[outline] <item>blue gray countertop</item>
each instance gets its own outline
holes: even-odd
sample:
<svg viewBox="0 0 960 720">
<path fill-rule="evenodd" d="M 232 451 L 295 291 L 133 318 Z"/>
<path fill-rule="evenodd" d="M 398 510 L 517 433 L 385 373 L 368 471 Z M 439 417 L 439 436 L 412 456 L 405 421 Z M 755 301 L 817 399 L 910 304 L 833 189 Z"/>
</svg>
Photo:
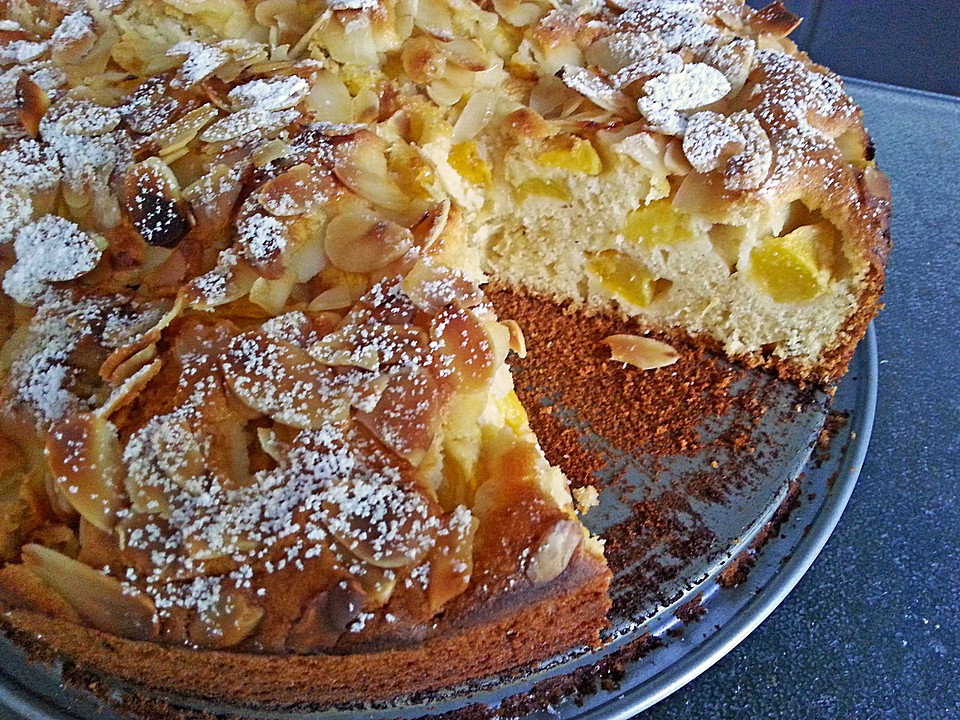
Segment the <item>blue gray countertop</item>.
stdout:
<svg viewBox="0 0 960 720">
<path fill-rule="evenodd" d="M 827 66 L 840 74 L 946 94 L 960 95 L 960 4 L 955 0 L 783 0 L 784 6 L 805 20 L 791 37 L 818 62 Z M 760 8 L 772 0 L 747 0 L 749 5 Z"/>
<path fill-rule="evenodd" d="M 960 170 L 960 100 L 857 81 L 848 82 L 850 92 L 865 109 L 866 122 L 876 142 L 879 163 L 891 177 L 894 197 L 893 240 L 884 310 L 876 322 L 880 363 L 879 396 L 873 437 L 857 488 L 834 534 L 806 576 L 770 618 L 732 652 L 696 680 L 644 714 L 644 720 L 752 720 L 756 718 L 945 720 L 960 717 L 960 356 Z"/>
</svg>

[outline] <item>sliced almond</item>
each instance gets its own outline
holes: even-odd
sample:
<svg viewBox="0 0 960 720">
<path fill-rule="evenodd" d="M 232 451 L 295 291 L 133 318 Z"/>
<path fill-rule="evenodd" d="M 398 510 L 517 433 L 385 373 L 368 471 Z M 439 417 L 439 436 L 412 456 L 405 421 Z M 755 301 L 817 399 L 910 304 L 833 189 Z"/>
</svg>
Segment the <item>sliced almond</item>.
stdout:
<svg viewBox="0 0 960 720">
<path fill-rule="evenodd" d="M 203 601 L 204 606 L 199 610 L 186 629 L 190 642 L 202 647 L 220 649 L 235 646 L 255 632 L 264 614 L 264 610 L 254 604 L 240 591 L 222 588 L 212 603 L 209 598 Z"/>
<path fill-rule="evenodd" d="M 520 326 L 517 322 L 511 319 L 501 320 L 501 324 L 505 326 L 509 333 L 509 348 L 514 352 L 522 359 L 526 358 L 527 354 L 527 349 L 524 335 Z"/>
<path fill-rule="evenodd" d="M 23 73 L 17 81 L 16 86 L 16 95 L 17 115 L 21 124 L 28 133 L 35 138 L 39 133 L 40 123 L 50 106 L 50 99 L 44 91 L 28 74 Z"/>
<path fill-rule="evenodd" d="M 626 94 L 618 90 L 605 80 L 592 72 L 584 68 L 566 65 L 556 75 L 566 86 L 585 97 L 598 107 L 621 116 L 633 118 L 637 115 L 634 104 Z"/>
<path fill-rule="evenodd" d="M 155 640 L 159 634 L 159 622 L 156 609 L 148 597 L 132 588 L 123 586 L 119 581 L 55 551 L 39 545 L 31 544 L 23 547 L 23 560 L 26 567 L 60 595 L 83 619 L 98 629 L 118 636 L 136 640 Z"/>
<path fill-rule="evenodd" d="M 215 232 L 225 227 L 233 216 L 233 210 L 239 197 L 242 187 L 239 168 L 218 163 L 205 175 L 184 189 L 183 198 L 189 202 L 192 213 L 198 226 L 207 232 Z"/>
<path fill-rule="evenodd" d="M 156 514 L 166 518 L 170 517 L 171 506 L 184 488 L 204 475 L 206 470 L 209 439 L 202 433 L 193 428 L 188 421 L 171 415 L 155 416 L 128 440 L 123 456 L 127 471 L 125 481 L 125 487 L 135 513 Z"/>
<path fill-rule="evenodd" d="M 602 342 L 610 347 L 612 360 L 629 364 L 644 370 L 654 369 L 671 365 L 677 362 L 680 356 L 678 352 L 670 345 L 650 338 L 625 334 L 608 336 Z"/>
<path fill-rule="evenodd" d="M 157 149 L 161 156 L 173 153 L 188 145 L 199 133 L 203 129 L 219 115 L 219 111 L 213 104 L 206 104 L 189 112 L 172 123 L 157 130 L 149 136 L 148 143 Z"/>
<path fill-rule="evenodd" d="M 54 424 L 47 434 L 45 452 L 50 470 L 62 495 L 73 508 L 92 525 L 105 532 L 111 532 L 117 521 L 117 513 L 125 505 L 124 480 L 124 467 L 122 461 L 122 451 L 115 427 L 102 417 L 91 413 L 79 413 L 65 417 Z"/>
<path fill-rule="evenodd" d="M 439 313 L 431 322 L 430 334 L 435 346 L 439 376 L 466 392 L 480 389 L 490 381 L 495 370 L 494 343 L 485 326 L 471 311 L 458 307 L 448 307 Z"/>
<path fill-rule="evenodd" d="M 340 310 L 352 307 L 355 302 L 351 289 L 345 285 L 337 285 L 322 292 L 315 297 L 310 303 L 308 308 L 311 312 L 333 310 Z"/>
<path fill-rule="evenodd" d="M 287 637 L 286 646 L 289 650 L 302 654 L 315 653 L 333 647 L 339 638 L 364 609 L 365 595 L 352 584 L 344 581 L 316 595 L 307 606 L 303 613 L 290 630 Z"/>
<path fill-rule="evenodd" d="M 755 12 L 751 20 L 751 24 L 759 29 L 760 33 L 783 39 L 801 24 L 802 19 L 785 8 L 782 2 L 778 0 Z"/>
<path fill-rule="evenodd" d="M 869 165 L 863 172 L 864 185 L 868 192 L 874 197 L 880 200 L 888 202 L 891 200 L 891 186 L 890 181 L 887 175 L 875 165 Z"/>
<path fill-rule="evenodd" d="M 451 204 L 449 199 L 445 199 L 432 207 L 416 225 L 411 228 L 416 245 L 424 253 L 428 253 L 433 246 L 441 236 L 450 219 Z"/>
<path fill-rule="evenodd" d="M 452 513 L 441 520 L 441 527 L 437 534 L 437 542 L 431 553 L 430 563 L 429 584 L 427 590 L 427 599 L 432 611 L 437 612 L 447 603 L 464 592 L 469 585 L 473 567 L 473 538 L 479 522 L 466 507 L 460 506 Z"/>
<path fill-rule="evenodd" d="M 257 200 L 264 209 L 272 215 L 283 217 L 301 215 L 318 204 L 326 202 L 337 194 L 337 185 L 328 172 L 316 167 L 304 164 L 300 164 L 264 183 L 257 194 Z"/>
<path fill-rule="evenodd" d="M 356 474 L 350 478 L 333 484 L 320 496 L 325 524 L 338 542 L 363 561 L 380 568 L 397 568 L 412 564 L 423 558 L 433 545 L 437 522 L 426 499 L 416 491 L 405 488 L 398 472 L 387 469 L 381 473 L 368 476 Z"/>
<path fill-rule="evenodd" d="M 457 271 L 446 269 L 427 259 L 421 259 L 411 268 L 402 281 L 403 290 L 416 308 L 431 315 L 436 315 L 453 303 L 466 308 L 474 307 L 482 303 L 484 299 L 479 287 Z"/>
<path fill-rule="evenodd" d="M 319 429 L 326 424 L 346 419 L 350 405 L 350 389 L 337 380 L 336 372 L 319 364 L 306 352 L 294 346 L 258 333 L 248 333 L 234 338 L 221 364 L 227 384 L 243 403 L 285 425 L 302 429 Z"/>
<path fill-rule="evenodd" d="M 163 363 L 162 359 L 155 359 L 150 362 L 140 366 L 134 371 L 129 374 L 125 374 L 128 368 L 123 368 L 122 383 L 115 388 L 99 408 L 95 411 L 97 415 L 103 418 L 108 418 L 119 409 L 127 405 L 137 398 L 149 383 L 162 369 Z M 135 363 L 139 363 L 140 358 L 134 356 L 131 360 Z M 148 353 L 149 349 L 146 349 L 137 355 Z"/>
<path fill-rule="evenodd" d="M 371 203 L 394 211 L 401 212 L 409 209 L 411 201 L 389 176 L 386 156 L 388 148 L 386 142 L 370 132 L 363 130 L 333 145 L 334 173 L 346 186 Z"/>
<path fill-rule="evenodd" d="M 391 450 L 415 466 L 422 461 L 438 430 L 442 419 L 441 397 L 433 377 L 424 369 L 415 367 L 411 369 L 404 368 L 390 375 L 390 382 L 376 406 L 369 412 L 358 411 L 355 418 L 365 426 Z"/>
<path fill-rule="evenodd" d="M 218 119 L 204 128 L 199 137 L 201 141 L 208 143 L 222 143 L 234 140 L 253 131 L 259 131 L 263 133 L 273 133 L 290 124 L 300 117 L 300 113 L 295 110 L 268 110 L 260 107 L 242 109 L 224 117 Z"/>
<path fill-rule="evenodd" d="M 568 566 L 576 550 L 583 540 L 583 531 L 577 523 L 569 519 L 565 519 L 556 522 L 541 538 L 537 549 L 528 562 L 526 569 L 526 574 L 529 580 L 535 585 L 541 585 L 557 578 Z"/>
<path fill-rule="evenodd" d="M 327 255 L 333 265 L 348 272 L 367 273 L 385 267 L 391 262 L 403 256 L 413 245 L 413 235 L 410 230 L 389 220 L 382 219 L 367 209 L 338 214 L 327 224 L 324 246 Z"/>
</svg>

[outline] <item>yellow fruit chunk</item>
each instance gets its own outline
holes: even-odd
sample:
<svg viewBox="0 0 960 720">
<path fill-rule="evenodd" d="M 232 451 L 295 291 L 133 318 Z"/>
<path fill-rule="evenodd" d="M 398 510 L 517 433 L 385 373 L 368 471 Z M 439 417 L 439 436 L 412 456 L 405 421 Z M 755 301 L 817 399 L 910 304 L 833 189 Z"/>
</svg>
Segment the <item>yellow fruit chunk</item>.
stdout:
<svg viewBox="0 0 960 720">
<path fill-rule="evenodd" d="M 602 163 L 599 156 L 591 143 L 587 140 L 572 136 L 557 138 L 552 142 L 554 146 L 542 152 L 536 157 L 536 161 L 541 165 L 589 175 L 598 175 L 602 170 Z"/>
<path fill-rule="evenodd" d="M 688 218 L 672 208 L 671 199 L 662 199 L 629 212 L 624 230 L 624 239 L 649 247 L 674 244 L 691 239 L 692 231 Z"/>
<path fill-rule="evenodd" d="M 767 238 L 751 251 L 749 277 L 777 302 L 797 302 L 809 300 L 823 292 L 830 277 L 829 269 L 831 248 L 835 238 L 835 232 L 830 224 L 822 224 L 802 226 L 784 236 Z"/>
<path fill-rule="evenodd" d="M 547 180 L 536 178 L 523 181 L 516 190 L 516 198 L 520 203 L 532 196 L 546 197 L 566 202 L 570 200 L 570 195 L 566 186 L 561 181 Z"/>
<path fill-rule="evenodd" d="M 527 425 L 528 420 L 525 410 L 515 392 L 512 389 L 507 395 L 497 400 L 497 407 L 503 415 L 507 425 L 517 432 Z"/>
<path fill-rule="evenodd" d="M 648 307 L 653 300 L 656 290 L 656 279 L 642 263 L 632 258 L 613 251 L 604 251 L 589 261 L 587 266 L 588 272 L 596 278 L 602 288 L 618 298 L 638 307 Z"/>
<path fill-rule="evenodd" d="M 430 198 L 429 188 L 435 183 L 434 174 L 431 167 L 407 145 L 397 145 L 392 149 L 388 158 L 388 169 L 393 173 L 399 184 L 410 196 L 419 199 Z"/>
<path fill-rule="evenodd" d="M 488 185 L 491 181 L 491 172 L 489 164 L 480 157 L 477 144 L 474 140 L 452 146 L 448 159 L 449 163 L 454 170 L 470 183 L 477 185 Z"/>
</svg>

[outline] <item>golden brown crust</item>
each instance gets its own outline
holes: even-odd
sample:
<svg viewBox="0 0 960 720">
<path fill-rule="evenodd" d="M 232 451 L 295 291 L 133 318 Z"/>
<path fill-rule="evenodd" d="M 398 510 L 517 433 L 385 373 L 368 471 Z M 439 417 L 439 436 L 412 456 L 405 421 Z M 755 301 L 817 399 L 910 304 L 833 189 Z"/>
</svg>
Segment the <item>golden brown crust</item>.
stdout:
<svg viewBox="0 0 960 720">
<path fill-rule="evenodd" d="M 196 699 L 262 707 L 294 706 L 316 708 L 345 703 L 383 700 L 407 693 L 435 690 L 547 658 L 576 644 L 596 645 L 610 601 L 606 592 L 611 575 L 604 564 L 581 550 L 557 582 L 510 598 L 478 615 L 462 628 L 439 625 L 435 636 L 409 648 L 343 655 L 277 656 L 193 650 L 127 640 L 20 608 L 4 612 L 4 623 L 28 649 L 35 647 L 43 653 L 51 650 L 92 675 L 132 682 L 158 693 L 186 694 Z"/>
</svg>

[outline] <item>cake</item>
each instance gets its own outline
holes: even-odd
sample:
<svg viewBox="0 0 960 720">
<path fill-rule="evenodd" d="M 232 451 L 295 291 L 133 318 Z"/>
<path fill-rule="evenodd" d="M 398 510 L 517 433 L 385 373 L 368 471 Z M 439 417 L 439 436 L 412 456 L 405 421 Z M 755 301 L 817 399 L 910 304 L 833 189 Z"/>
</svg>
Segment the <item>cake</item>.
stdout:
<svg viewBox="0 0 960 720">
<path fill-rule="evenodd" d="M 679 332 L 693 344 L 795 380 L 829 385 L 840 377 L 879 304 L 887 253 L 888 188 L 856 109 L 836 76 L 812 63 L 786 37 L 798 21 L 778 3 L 754 12 L 737 0 L 598 2 L 427 0 L 115 0 L 90 4 L 61 0 L 45 3 L 8 2 L 0 26 L 2 337 L 3 502 L 0 506 L 0 603 L 7 632 L 91 672 L 157 691 L 249 705 L 319 707 L 439 689 L 599 642 L 609 603 L 602 543 L 579 521 L 592 493 L 574 502 L 563 470 L 548 464 L 513 388 L 507 352 L 524 353 L 523 318 L 499 319 L 483 291 L 488 285 L 585 312 L 627 317 L 642 331 L 608 339 L 614 358 L 651 369 L 671 362 L 672 348 L 645 336 L 647 331 Z"/>
</svg>

